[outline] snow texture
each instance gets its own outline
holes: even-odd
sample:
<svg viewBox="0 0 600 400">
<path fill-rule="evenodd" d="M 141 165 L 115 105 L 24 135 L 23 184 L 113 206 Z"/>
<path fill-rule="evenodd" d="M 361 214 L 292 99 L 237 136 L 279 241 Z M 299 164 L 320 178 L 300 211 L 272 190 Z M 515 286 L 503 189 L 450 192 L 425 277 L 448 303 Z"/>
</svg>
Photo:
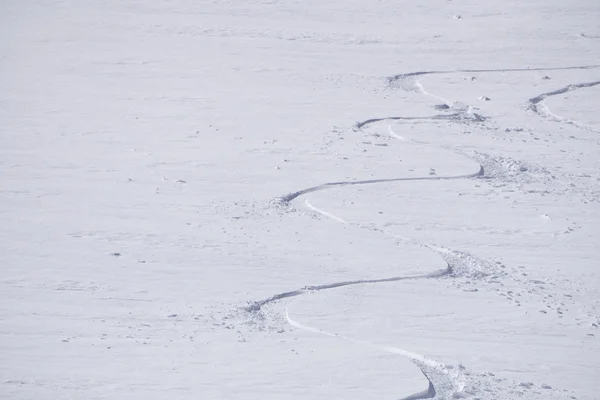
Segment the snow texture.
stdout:
<svg viewBox="0 0 600 400">
<path fill-rule="evenodd" d="M 598 398 L 600 294 L 600 116 L 600 9 L 594 1 L 527 1 L 371 2 L 364 0 L 318 2 L 276 1 L 24 1 L 0 5 L 0 154 L 1 184 L 0 399 L 369 399 L 590 400 Z"/>
</svg>

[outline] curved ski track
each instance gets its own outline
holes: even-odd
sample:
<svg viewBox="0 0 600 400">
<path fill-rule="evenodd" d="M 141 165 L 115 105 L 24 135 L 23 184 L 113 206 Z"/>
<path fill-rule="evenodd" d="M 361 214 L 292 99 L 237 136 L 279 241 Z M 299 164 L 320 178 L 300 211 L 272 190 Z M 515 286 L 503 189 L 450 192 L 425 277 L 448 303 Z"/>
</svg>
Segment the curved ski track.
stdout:
<svg viewBox="0 0 600 400">
<path fill-rule="evenodd" d="M 439 396 L 443 398 L 451 397 L 464 389 L 463 378 L 460 373 L 452 372 L 441 363 L 416 353 L 394 347 L 382 346 L 304 325 L 290 317 L 288 304 L 285 310 L 286 321 L 292 326 L 307 331 L 345 340 L 352 343 L 368 346 L 409 358 L 418 366 L 429 383 L 426 390 L 406 397 L 401 400 L 414 400 L 432 398 Z M 244 309 L 251 313 L 259 312 L 263 306 L 283 299 L 295 297 L 308 293 L 354 285 L 385 283 L 410 280 L 437 278 L 452 275 L 454 271 L 449 259 L 464 258 L 473 258 L 468 253 L 454 252 L 439 246 L 419 242 L 410 238 L 394 236 L 402 241 L 431 249 L 441 255 L 448 265 L 445 269 L 421 275 L 409 276 L 399 276 L 377 279 L 363 279 L 308 286 L 292 291 L 280 293 L 259 301 L 250 302 Z M 404 89 L 408 91 L 415 91 L 442 101 L 446 104 L 450 102 L 426 91 L 414 77 L 431 74 L 471 73 L 516 72 L 564 70 L 580 70 L 600 68 L 600 65 L 546 68 L 480 69 L 472 69 L 437 71 L 421 71 L 395 75 L 388 78 L 388 83 L 401 82 Z M 276 199 L 283 205 L 287 205 L 305 194 L 337 187 L 408 181 L 469 179 L 484 176 L 484 168 L 480 165 L 479 171 L 469 174 L 450 176 L 429 176 L 408 178 L 404 177 L 365 180 L 330 182 L 296 191 Z M 370 124 L 388 120 L 447 120 L 484 122 L 485 117 L 472 112 L 470 106 L 453 114 L 439 114 L 427 117 L 403 117 L 397 116 L 369 119 L 355 124 L 356 128 L 360 129 Z M 538 114 L 545 98 L 577 89 L 599 85 L 600 81 L 593 82 L 570 85 L 552 92 L 544 93 L 529 100 L 530 108 Z M 315 207 L 306 199 L 305 207 L 345 225 L 349 223 L 337 216 Z M 392 131 L 391 126 L 387 128 L 391 136 L 402 141 L 407 140 Z M 545 107 L 545 113 L 563 121 L 580 126 L 575 123 L 553 115 Z"/>
<path fill-rule="evenodd" d="M 397 74 L 387 78 L 388 84 L 393 85 L 399 82 L 400 86 L 407 91 L 415 91 L 434 98 L 443 102 L 448 106 L 451 102 L 441 97 L 428 93 L 416 79 L 416 77 L 424 75 L 460 73 L 501 73 L 522 72 L 545 71 L 584 70 L 596 69 L 600 68 L 600 65 L 595 65 L 575 66 L 548 68 L 518 68 L 496 69 L 470 69 L 420 71 L 401 74 Z M 557 90 L 541 94 L 528 100 L 528 108 L 537 114 L 544 117 L 550 117 L 557 121 L 574 125 L 580 128 L 596 132 L 600 132 L 600 128 L 597 128 L 564 118 L 552 113 L 548 107 L 543 103 L 546 98 L 579 89 L 592 87 L 600 84 L 600 81 L 593 81 L 576 84 L 570 84 Z M 386 119 L 397 120 L 423 119 L 425 118 L 395 117 L 372 119 L 359 124 L 359 129 L 364 124 Z M 442 119 L 451 120 L 461 116 L 461 113 L 448 115 L 437 115 L 428 119 Z M 467 111 L 471 118 L 477 121 L 482 121 L 485 119 L 477 114 Z M 598 38 L 594 36 L 587 36 L 581 33 L 581 37 Z"/>
<path fill-rule="evenodd" d="M 545 68 L 542 67 L 538 68 L 518 68 L 496 69 L 469 69 L 447 70 L 442 70 L 420 71 L 401 74 L 394 75 L 388 78 L 388 82 L 392 83 L 398 80 L 408 77 L 432 74 L 470 73 L 477 73 L 516 72 L 550 71 L 573 70 L 584 70 L 600 68 L 600 64 L 596 65 L 576 66 Z"/>
<path fill-rule="evenodd" d="M 551 112 L 547 105 L 544 102 L 547 98 L 583 88 L 589 88 L 600 84 L 600 80 L 576 84 L 571 84 L 557 90 L 541 94 L 533 98 L 529 99 L 529 108 L 538 115 L 543 116 L 550 117 L 557 121 L 572 124 L 580 128 L 598 132 L 600 132 L 600 129 L 582 124 L 575 121 L 563 118 Z"/>
</svg>

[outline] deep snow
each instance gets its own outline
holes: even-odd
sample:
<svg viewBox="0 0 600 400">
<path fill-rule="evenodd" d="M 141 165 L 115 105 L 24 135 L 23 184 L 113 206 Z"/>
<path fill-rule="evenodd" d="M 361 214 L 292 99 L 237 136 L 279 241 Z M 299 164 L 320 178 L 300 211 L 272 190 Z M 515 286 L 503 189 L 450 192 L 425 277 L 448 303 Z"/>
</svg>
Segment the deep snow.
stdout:
<svg viewBox="0 0 600 400">
<path fill-rule="evenodd" d="M 0 397 L 14 399 L 170 399 L 321 399 L 476 398 L 483 399 L 596 399 L 600 365 L 600 282 L 598 241 L 600 220 L 600 6 L 592 0 L 558 1 L 327 1 L 28 1 L 0 4 L 0 151 L 1 185 Z"/>
</svg>

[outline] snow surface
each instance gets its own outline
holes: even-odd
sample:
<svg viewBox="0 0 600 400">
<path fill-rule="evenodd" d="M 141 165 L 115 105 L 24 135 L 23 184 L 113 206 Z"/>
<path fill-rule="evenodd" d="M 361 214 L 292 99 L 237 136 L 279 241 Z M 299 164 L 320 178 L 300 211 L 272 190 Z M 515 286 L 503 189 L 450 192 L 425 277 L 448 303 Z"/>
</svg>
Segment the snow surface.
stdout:
<svg viewBox="0 0 600 400">
<path fill-rule="evenodd" d="M 600 4 L 595 0 L 472 1 L 209 1 L 25 0 L 0 4 L 0 152 L 1 184 L 0 397 L 8 399 L 455 399 L 597 399 L 600 377 Z"/>
</svg>

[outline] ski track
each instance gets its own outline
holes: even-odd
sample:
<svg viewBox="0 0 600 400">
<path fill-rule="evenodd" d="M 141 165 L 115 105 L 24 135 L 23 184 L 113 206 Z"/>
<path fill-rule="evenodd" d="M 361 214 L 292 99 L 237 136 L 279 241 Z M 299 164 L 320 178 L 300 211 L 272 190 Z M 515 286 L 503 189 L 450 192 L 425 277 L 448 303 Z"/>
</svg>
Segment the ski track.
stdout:
<svg viewBox="0 0 600 400">
<path fill-rule="evenodd" d="M 437 393 L 434 385 L 430 377 L 424 372 L 428 369 L 442 371 L 447 374 L 448 373 L 443 364 L 431 359 L 425 357 L 419 354 L 394 347 L 378 345 L 365 341 L 355 339 L 320 329 L 304 325 L 290 317 L 289 312 L 289 305 L 285 308 L 286 321 L 292 326 L 307 331 L 336 338 L 341 339 L 354 344 L 371 347 L 377 350 L 400 355 L 409 358 L 419 366 L 423 374 L 428 381 L 428 388 L 424 391 L 405 397 L 400 400 L 414 400 L 431 398 L 435 397 Z"/>
<path fill-rule="evenodd" d="M 388 132 L 390 135 L 392 137 L 399 140 L 406 141 L 406 138 L 398 134 L 393 130 L 391 125 L 388 125 Z"/>
<path fill-rule="evenodd" d="M 350 338 L 316 328 L 304 325 L 292 319 L 289 314 L 289 308 L 286 308 L 286 320 L 291 326 L 311 332 L 342 339 L 352 343 L 376 348 L 386 352 L 400 355 L 408 358 L 416 364 L 429 382 L 428 388 L 424 391 L 407 397 L 402 400 L 412 400 L 432 398 L 441 393 L 445 396 L 461 392 L 464 386 L 460 374 L 454 375 L 441 363 L 419 354 L 395 347 L 376 345 L 366 341 Z M 390 234 L 384 231 L 376 229 L 380 232 L 409 244 L 425 247 L 438 253 L 446 261 L 447 267 L 444 269 L 425 274 L 412 276 L 399 276 L 377 279 L 365 279 L 337 282 L 329 284 L 306 286 L 301 289 L 280 293 L 263 300 L 252 302 L 244 308 L 247 312 L 256 313 L 260 312 L 263 306 L 288 298 L 296 297 L 308 293 L 354 285 L 386 283 L 411 280 L 439 278 L 456 274 L 450 260 L 456 261 L 461 255 L 443 247 L 419 242 L 414 239 Z M 477 171 L 469 174 L 450 176 L 429 176 L 423 177 L 376 179 L 370 180 L 331 182 L 297 191 L 289 194 L 278 199 L 281 204 L 288 205 L 293 201 L 306 194 L 322 190 L 338 187 L 407 181 L 468 179 L 482 176 L 484 171 L 481 165 Z M 342 224 L 355 226 L 361 228 L 368 228 L 362 225 L 351 224 L 342 218 L 314 206 L 306 198 L 304 205 L 309 209 Z M 443 393 L 439 391 L 439 387 L 444 387 Z M 390 126 L 390 134 L 395 135 Z M 464 269 L 459 274 L 464 274 Z"/>
<path fill-rule="evenodd" d="M 595 35 L 591 34 L 581 33 L 580 36 L 587 39 L 600 39 L 600 35 Z"/>
<path fill-rule="evenodd" d="M 562 94 L 579 89 L 592 87 L 600 84 L 600 80 L 576 84 L 571 84 L 557 90 L 541 94 L 533 98 L 529 99 L 529 108 L 537 114 L 543 117 L 549 117 L 557 121 L 574 125 L 580 128 L 590 130 L 596 132 L 600 132 L 600 129 L 571 120 L 564 118 L 553 113 L 545 103 L 545 100 L 550 97 Z"/>
<path fill-rule="evenodd" d="M 366 126 L 373 123 L 389 120 L 435 120 L 458 121 L 472 121 L 481 122 L 485 121 L 485 117 L 473 112 L 469 109 L 464 112 L 458 112 L 451 114 L 438 114 L 426 117 L 408 117 L 396 116 L 376 118 L 372 118 L 361 122 L 357 122 L 355 126 L 357 129 L 361 129 Z M 442 99 L 439 97 L 426 92 L 426 95 L 431 96 L 437 99 Z"/>
<path fill-rule="evenodd" d="M 451 180 L 473 178 L 483 175 L 484 171 L 481 165 L 479 169 L 476 173 L 452 176 L 430 176 L 406 178 L 406 177 L 395 178 L 377 179 L 368 180 L 350 181 L 331 182 L 294 192 L 279 198 L 279 200 L 282 204 L 287 205 L 293 200 L 303 195 L 310 193 L 335 187 L 345 186 L 360 185 L 406 181 L 440 180 Z"/>
<path fill-rule="evenodd" d="M 434 74 L 470 73 L 498 73 L 522 72 L 545 71 L 577 70 L 584 70 L 600 68 L 600 64 L 596 65 L 576 66 L 545 68 L 542 67 L 538 68 L 518 68 L 496 69 L 469 69 L 447 70 L 420 71 L 400 74 L 394 75 L 387 78 L 389 83 L 390 83 L 410 77 L 423 75 Z"/>
<path fill-rule="evenodd" d="M 390 85 L 398 85 L 406 91 L 412 91 L 426 95 L 440 101 L 451 108 L 454 106 L 452 102 L 440 96 L 427 92 L 417 78 L 419 76 L 437 74 L 468 73 L 499 73 L 522 72 L 545 71 L 587 70 L 600 68 L 600 65 L 587 65 L 585 66 L 575 66 L 548 68 L 519 68 L 497 69 L 469 69 L 447 70 L 420 71 L 394 75 L 386 79 Z M 554 91 L 541 94 L 533 98 L 529 99 L 529 108 L 540 116 L 549 117 L 559 122 L 570 124 L 579 128 L 595 132 L 600 132 L 600 128 L 594 127 L 561 117 L 553 113 L 544 102 L 546 98 L 579 89 L 592 87 L 600 84 L 600 81 L 589 82 L 576 84 L 570 84 L 560 89 Z M 471 107 L 469 105 L 466 112 L 460 112 L 449 115 L 437 115 L 430 117 L 393 117 L 372 119 L 357 124 L 358 128 L 370 123 L 388 119 L 393 120 L 430 119 L 440 119 L 444 120 L 460 119 L 480 121 L 484 121 L 485 118 L 470 111 Z M 598 38 L 595 36 L 588 36 L 581 34 L 582 37 L 593 38 Z"/>
<path fill-rule="evenodd" d="M 402 281 L 467 276 L 471 278 L 481 278 L 497 272 L 492 265 L 465 252 L 456 251 L 437 245 L 420 242 L 414 239 L 389 233 L 383 230 L 349 222 L 342 218 L 312 205 L 306 198 L 303 205 L 310 210 L 342 224 L 378 231 L 405 243 L 427 248 L 439 254 L 448 265 L 445 269 L 421 275 L 407 276 L 399 276 L 377 279 L 362 279 L 338 282 L 327 284 L 306 286 L 300 289 L 277 294 L 263 300 L 250 302 L 243 310 L 250 313 L 259 313 L 262 307 L 282 300 L 320 291 L 356 285 L 387 283 Z M 375 344 L 305 325 L 291 317 L 289 310 L 290 304 L 286 304 L 285 317 L 288 324 L 298 329 L 339 339 L 352 343 L 403 356 L 414 362 L 429 382 L 427 389 L 404 398 L 401 400 L 414 400 L 432 398 L 462 398 L 466 380 L 462 365 L 457 369 L 422 355 L 400 348 Z M 426 91 L 416 77 L 431 74 L 514 72 L 600 69 L 600 65 L 581 66 L 546 68 L 480 69 L 469 69 L 438 71 L 421 71 L 395 75 L 388 78 L 388 83 L 400 82 L 401 87 L 407 91 L 414 91 L 451 105 L 451 101 Z M 332 188 L 383 183 L 430 180 L 451 180 L 484 177 L 484 167 L 480 164 L 479 170 L 469 174 L 450 176 L 403 177 L 350 181 L 329 182 L 290 193 L 277 199 L 281 205 L 289 206 L 291 202 L 307 194 Z M 486 118 L 473 112 L 470 106 L 454 106 L 457 112 L 450 114 L 438 114 L 427 117 L 410 117 L 394 116 L 368 119 L 355 124 L 356 129 L 360 130 L 370 124 L 386 121 L 401 120 L 411 121 L 420 120 L 442 120 L 460 122 L 484 122 Z M 529 100 L 530 108 L 538 114 L 552 117 L 560 121 L 589 129 L 576 123 L 552 114 L 544 103 L 546 98 L 578 89 L 599 85 L 600 81 L 572 84 L 560 89 L 537 96 Z M 388 124 L 388 132 L 390 136 L 401 141 L 408 140 L 397 133 Z"/>
</svg>

